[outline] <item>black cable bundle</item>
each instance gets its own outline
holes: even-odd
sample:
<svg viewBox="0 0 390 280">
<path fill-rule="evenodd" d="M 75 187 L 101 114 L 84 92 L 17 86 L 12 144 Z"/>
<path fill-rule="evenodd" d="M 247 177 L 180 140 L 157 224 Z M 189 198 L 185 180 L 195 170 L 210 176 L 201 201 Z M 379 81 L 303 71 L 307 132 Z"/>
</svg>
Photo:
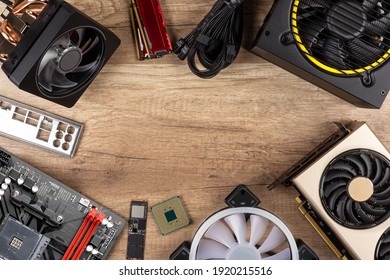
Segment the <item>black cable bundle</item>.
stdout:
<svg viewBox="0 0 390 280">
<path fill-rule="evenodd" d="M 189 67 L 193 73 L 202 78 L 211 78 L 215 76 L 222 70 L 230 65 L 235 59 L 239 52 L 242 40 L 243 26 L 243 13 L 242 5 L 245 0 L 218 0 L 211 10 L 192 32 L 187 35 L 184 39 L 182 38 L 177 42 L 174 51 L 180 60 L 185 60 L 187 57 Z M 199 69 L 196 58 L 205 69 L 203 70 Z"/>
</svg>

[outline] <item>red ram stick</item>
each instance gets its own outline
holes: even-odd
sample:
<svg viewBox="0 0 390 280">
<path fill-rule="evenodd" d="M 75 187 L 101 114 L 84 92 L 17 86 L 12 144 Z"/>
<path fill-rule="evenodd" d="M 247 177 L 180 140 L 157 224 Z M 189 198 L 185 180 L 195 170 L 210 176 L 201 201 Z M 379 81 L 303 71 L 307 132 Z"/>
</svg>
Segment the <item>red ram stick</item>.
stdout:
<svg viewBox="0 0 390 280">
<path fill-rule="evenodd" d="M 156 58 L 172 52 L 172 45 L 166 29 L 166 25 L 159 0 L 130 0 L 130 14 L 137 51 L 139 59 L 152 58 Z"/>
</svg>

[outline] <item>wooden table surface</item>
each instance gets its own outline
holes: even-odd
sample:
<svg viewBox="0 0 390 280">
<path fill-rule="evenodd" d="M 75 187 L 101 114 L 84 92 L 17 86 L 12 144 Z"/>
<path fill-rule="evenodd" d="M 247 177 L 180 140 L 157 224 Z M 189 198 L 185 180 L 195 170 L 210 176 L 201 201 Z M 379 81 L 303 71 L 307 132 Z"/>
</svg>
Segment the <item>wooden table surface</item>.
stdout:
<svg viewBox="0 0 390 280">
<path fill-rule="evenodd" d="M 248 49 L 272 4 L 272 0 L 247 0 L 245 6 L 245 30 L 243 47 L 234 64 L 212 80 L 202 80 L 192 74 L 185 62 L 180 61 L 173 55 L 150 61 L 137 61 L 130 27 L 127 0 L 70 0 L 72 4 L 115 32 L 122 40 L 122 45 L 73 109 L 65 108 L 21 91 L 0 72 L 1 94 L 8 97 L 75 120 L 85 124 L 85 130 L 78 151 L 73 159 L 64 158 L 30 146 L 1 137 L 1 146 L 55 178 L 90 197 L 128 219 L 130 202 L 137 199 L 146 200 L 152 205 L 180 195 L 192 220 L 192 225 L 165 236 L 161 236 L 150 212 L 148 217 L 145 259 L 167 259 L 171 252 L 184 240 L 190 241 L 202 221 L 213 213 L 225 207 L 224 198 L 240 183 L 247 184 L 262 200 L 261 206 L 277 215 L 285 222 L 296 238 L 301 238 L 324 259 L 335 259 L 334 255 L 299 212 L 294 198 L 298 194 L 294 189 L 279 187 L 270 192 L 265 187 L 337 129 L 333 121 L 358 120 L 366 121 L 386 146 L 390 147 L 390 124 L 386 121 L 390 114 L 390 97 L 380 110 L 360 109 L 250 53 Z M 162 6 L 172 41 L 186 35 L 210 9 L 215 0 L 162 0 Z M 125 259 L 127 236 L 125 231 L 111 253 L 110 259 Z"/>
</svg>

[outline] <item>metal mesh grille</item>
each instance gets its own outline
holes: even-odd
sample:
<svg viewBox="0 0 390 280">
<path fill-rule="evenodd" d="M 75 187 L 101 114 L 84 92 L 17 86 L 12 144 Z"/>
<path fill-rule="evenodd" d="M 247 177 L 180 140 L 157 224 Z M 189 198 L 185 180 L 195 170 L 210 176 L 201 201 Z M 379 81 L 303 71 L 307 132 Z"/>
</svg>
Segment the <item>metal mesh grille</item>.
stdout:
<svg viewBox="0 0 390 280">
<path fill-rule="evenodd" d="M 294 0 L 292 19 L 294 37 L 301 51 L 315 64 L 324 70 L 337 74 L 359 75 L 377 68 L 386 61 L 390 54 L 390 6 L 388 2 L 383 0 Z"/>
</svg>

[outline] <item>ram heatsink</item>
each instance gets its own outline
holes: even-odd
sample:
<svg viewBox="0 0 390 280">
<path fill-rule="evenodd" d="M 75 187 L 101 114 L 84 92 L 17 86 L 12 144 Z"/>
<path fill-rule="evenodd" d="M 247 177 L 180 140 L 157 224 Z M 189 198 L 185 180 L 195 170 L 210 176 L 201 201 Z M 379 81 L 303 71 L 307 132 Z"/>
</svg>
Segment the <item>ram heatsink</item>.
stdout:
<svg viewBox="0 0 390 280">
<path fill-rule="evenodd" d="M 166 29 L 166 25 L 159 0 L 130 0 L 130 17 L 138 59 L 140 60 L 158 58 L 163 56 L 172 52 L 172 47 L 170 39 Z"/>
</svg>

